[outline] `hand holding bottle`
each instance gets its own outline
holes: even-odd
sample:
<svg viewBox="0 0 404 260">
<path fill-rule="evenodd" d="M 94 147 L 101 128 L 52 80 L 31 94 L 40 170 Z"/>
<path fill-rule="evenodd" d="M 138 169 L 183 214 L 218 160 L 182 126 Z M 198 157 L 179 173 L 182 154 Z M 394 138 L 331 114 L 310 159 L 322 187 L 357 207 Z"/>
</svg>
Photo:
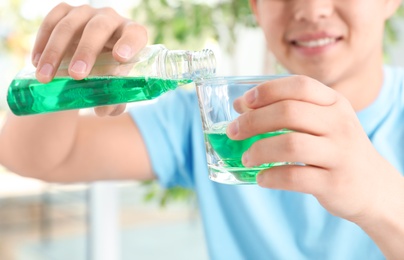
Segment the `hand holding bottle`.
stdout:
<svg viewBox="0 0 404 260">
<path fill-rule="evenodd" d="M 39 81 L 44 83 L 49 82 L 53 79 L 62 60 L 71 58 L 68 68 L 68 74 L 75 79 L 83 79 L 89 74 L 98 56 L 101 52 L 112 52 L 113 57 L 120 62 L 125 62 L 129 60 L 141 49 L 147 44 L 147 33 L 144 27 L 137 24 L 119 15 L 112 8 L 104 8 L 96 9 L 86 5 L 75 7 L 62 3 L 54 8 L 45 18 L 39 30 L 32 54 L 32 63 L 37 67 L 36 76 Z M 98 107 L 94 109 L 97 115 L 117 115 L 124 111 L 125 105 L 121 105 L 114 106 Z"/>
</svg>

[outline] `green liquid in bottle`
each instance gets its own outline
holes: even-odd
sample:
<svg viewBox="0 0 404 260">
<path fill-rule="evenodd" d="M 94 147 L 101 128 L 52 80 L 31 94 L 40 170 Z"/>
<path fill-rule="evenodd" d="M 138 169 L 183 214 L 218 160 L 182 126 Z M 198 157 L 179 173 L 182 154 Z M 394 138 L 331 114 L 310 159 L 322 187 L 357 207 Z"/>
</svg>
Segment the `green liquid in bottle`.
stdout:
<svg viewBox="0 0 404 260">
<path fill-rule="evenodd" d="M 259 140 L 291 132 L 292 131 L 286 129 L 257 135 L 243 140 L 231 140 L 226 134 L 226 128 L 228 123 L 220 123 L 215 126 L 209 131 L 205 131 L 205 138 L 213 149 L 221 159 L 220 166 L 216 165 L 208 165 L 212 170 L 216 170 L 220 175 L 220 169 L 222 168 L 228 172 L 232 173 L 235 178 L 240 181 L 246 183 L 256 183 L 256 175 L 262 170 L 276 166 L 286 164 L 281 162 L 268 163 L 248 168 L 243 165 L 241 158 L 244 152 L 255 142 Z"/>
<path fill-rule="evenodd" d="M 177 80 L 156 78 L 134 77 L 116 77 L 105 76 L 101 77 L 92 77 L 81 80 L 75 80 L 71 78 L 56 78 L 49 83 L 45 84 L 39 82 L 35 79 L 29 78 L 17 78 L 12 81 L 8 92 L 7 101 L 12 112 L 17 115 L 23 115 L 38 114 L 73 109 L 88 108 L 103 105 L 109 105 L 153 99 L 168 91 L 176 88 L 180 85 L 187 84 L 193 81 L 187 79 Z"/>
</svg>

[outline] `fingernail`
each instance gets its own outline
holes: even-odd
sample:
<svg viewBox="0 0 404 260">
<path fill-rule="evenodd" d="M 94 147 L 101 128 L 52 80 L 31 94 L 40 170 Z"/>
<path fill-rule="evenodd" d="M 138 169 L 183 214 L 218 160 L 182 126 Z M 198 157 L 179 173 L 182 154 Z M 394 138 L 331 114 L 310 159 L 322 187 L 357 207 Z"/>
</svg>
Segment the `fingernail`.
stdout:
<svg viewBox="0 0 404 260">
<path fill-rule="evenodd" d="M 249 152 L 249 150 L 248 150 L 245 152 L 244 153 L 242 157 L 242 161 L 243 165 L 247 166 L 247 165 L 249 161 L 249 155 L 250 157 Z"/>
<path fill-rule="evenodd" d="M 124 44 L 124 45 L 119 46 L 116 52 L 119 56 L 125 59 L 131 58 L 130 57 L 132 53 L 132 51 L 129 45 Z"/>
<path fill-rule="evenodd" d="M 85 73 L 87 68 L 87 64 L 83 61 L 79 60 L 75 62 L 74 63 L 72 67 L 71 66 L 71 71 L 78 74 L 83 74 Z"/>
<path fill-rule="evenodd" d="M 262 172 L 262 171 L 258 173 L 256 177 L 256 180 L 258 184 L 263 182 L 264 180 L 264 176 Z"/>
<path fill-rule="evenodd" d="M 239 130 L 239 124 L 238 120 L 234 120 L 233 122 L 229 124 L 227 130 L 229 135 L 230 134 L 232 136 L 236 136 L 238 134 Z"/>
<path fill-rule="evenodd" d="M 248 90 L 244 95 L 244 97 L 247 103 L 250 104 L 255 103 L 253 102 L 257 99 L 258 93 L 258 92 L 256 88 L 255 88 Z"/>
<path fill-rule="evenodd" d="M 39 73 L 40 74 L 45 77 L 51 77 L 53 73 L 53 66 L 51 64 L 47 63 L 43 65 L 40 70 Z"/>
</svg>

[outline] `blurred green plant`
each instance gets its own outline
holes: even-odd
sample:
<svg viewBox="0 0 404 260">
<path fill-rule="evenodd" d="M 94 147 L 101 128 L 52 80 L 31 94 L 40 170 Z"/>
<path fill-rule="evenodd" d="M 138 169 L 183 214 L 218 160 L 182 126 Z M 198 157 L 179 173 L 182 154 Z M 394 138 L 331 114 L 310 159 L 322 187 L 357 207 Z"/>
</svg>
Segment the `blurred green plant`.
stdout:
<svg viewBox="0 0 404 260">
<path fill-rule="evenodd" d="M 389 59 L 388 54 L 389 48 L 390 48 L 396 44 L 397 44 L 400 39 L 399 36 L 400 28 L 398 27 L 403 26 L 403 22 L 402 20 L 404 17 L 404 6 L 400 4 L 400 6 L 393 17 L 386 22 L 385 34 L 384 41 L 384 46 L 385 56 L 388 60 Z"/>
<path fill-rule="evenodd" d="M 236 27 L 240 25 L 251 27 L 255 27 L 256 25 L 247 0 L 209 1 L 208 2 L 184 0 L 142 0 L 132 11 L 132 18 L 136 21 L 146 26 L 150 32 L 150 38 L 152 43 L 163 43 L 170 47 L 191 49 L 202 48 L 205 44 L 207 40 L 212 39 L 217 41 L 230 52 L 236 40 Z"/>
<path fill-rule="evenodd" d="M 157 201 L 161 207 L 165 207 L 169 204 L 177 202 L 186 202 L 195 206 L 196 202 L 196 198 L 193 190 L 180 187 L 174 187 L 166 189 L 161 187 L 156 181 L 145 181 L 141 184 L 146 187 L 147 190 L 144 196 L 144 201 L 148 202 L 153 201 Z"/>
</svg>

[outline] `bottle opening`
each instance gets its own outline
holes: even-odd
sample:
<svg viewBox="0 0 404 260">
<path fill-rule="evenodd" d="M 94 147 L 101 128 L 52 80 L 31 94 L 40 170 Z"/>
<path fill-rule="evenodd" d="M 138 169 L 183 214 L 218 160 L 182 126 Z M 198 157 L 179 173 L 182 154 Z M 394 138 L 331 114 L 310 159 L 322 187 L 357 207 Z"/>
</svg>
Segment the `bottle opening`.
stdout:
<svg viewBox="0 0 404 260">
<path fill-rule="evenodd" d="M 164 61 L 165 69 L 161 70 L 165 72 L 165 77 L 175 79 L 180 79 L 184 78 L 186 79 L 197 80 L 205 78 L 209 78 L 214 76 L 216 72 L 216 61 L 215 56 L 213 51 L 209 49 L 205 49 L 201 51 L 168 51 L 165 56 Z"/>
<path fill-rule="evenodd" d="M 215 76 L 216 70 L 216 61 L 215 56 L 213 51 L 209 49 L 205 49 L 199 52 L 195 52 L 191 61 L 192 63 L 191 67 L 192 69 L 191 78 L 194 79 L 198 79 L 209 78 Z"/>
</svg>

